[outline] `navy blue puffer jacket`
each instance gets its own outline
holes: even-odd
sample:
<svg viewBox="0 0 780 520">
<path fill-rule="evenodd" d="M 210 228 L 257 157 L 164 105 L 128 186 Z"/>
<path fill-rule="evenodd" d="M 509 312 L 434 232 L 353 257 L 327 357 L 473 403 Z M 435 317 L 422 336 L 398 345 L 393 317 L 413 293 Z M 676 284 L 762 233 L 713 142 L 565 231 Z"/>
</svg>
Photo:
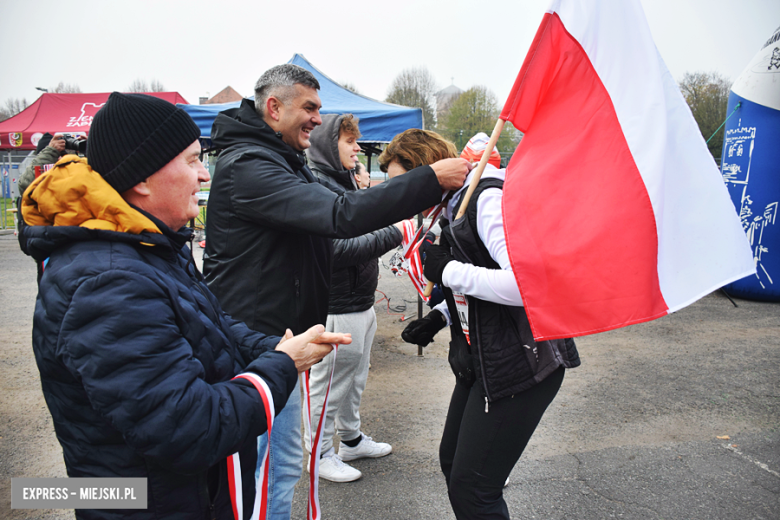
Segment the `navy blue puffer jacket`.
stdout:
<svg viewBox="0 0 780 520">
<path fill-rule="evenodd" d="M 230 380 L 240 372 L 253 372 L 266 380 L 279 413 L 298 380 L 294 363 L 286 354 L 273 350 L 280 339 L 255 332 L 226 315 L 197 272 L 185 243 L 190 230 L 174 232 L 151 216 L 137 212 L 140 219 L 149 218 L 143 232 L 135 233 L 107 230 L 108 225 L 74 221 L 72 225 L 35 225 L 45 218 L 48 193 L 33 188 L 25 210 L 28 249 L 37 260 L 50 258 L 40 284 L 34 319 L 33 344 L 44 393 L 70 477 L 143 477 L 148 479 L 148 510 L 77 511 L 77 518 L 190 519 L 231 518 L 225 458 L 238 451 L 242 456 L 245 511 L 252 511 L 257 436 L 267 430 L 264 406 L 255 388 L 244 379 Z M 100 201 L 90 201 L 88 205 L 103 207 Z M 137 211 L 127 205 L 127 214 Z"/>
</svg>

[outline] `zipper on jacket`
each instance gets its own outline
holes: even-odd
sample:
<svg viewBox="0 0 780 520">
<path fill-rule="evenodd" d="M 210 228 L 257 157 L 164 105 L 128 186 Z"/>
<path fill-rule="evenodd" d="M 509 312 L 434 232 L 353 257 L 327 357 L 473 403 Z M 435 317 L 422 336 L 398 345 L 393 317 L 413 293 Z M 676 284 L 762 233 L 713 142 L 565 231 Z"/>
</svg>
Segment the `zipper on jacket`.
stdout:
<svg viewBox="0 0 780 520">
<path fill-rule="evenodd" d="M 299 297 L 300 295 L 300 281 L 296 278 L 294 283 L 295 287 L 295 291 L 296 297 Z"/>
<path fill-rule="evenodd" d="M 477 351 L 480 363 L 480 367 L 485 395 L 485 413 L 489 413 L 489 403 L 490 399 L 484 367 L 484 362 L 482 354 L 481 343 L 479 336 L 479 331 L 477 327 L 479 326 L 479 319 L 478 306 L 474 305 L 475 322 L 476 320 L 473 337 L 475 340 Z"/>
<path fill-rule="evenodd" d="M 474 332 L 471 336 L 474 340 L 480 364 L 480 370 L 482 377 L 483 386 L 485 394 L 485 413 L 489 413 L 489 404 L 490 398 L 485 373 L 483 356 L 482 355 L 481 343 L 479 339 L 479 320 L 478 305 L 473 305 L 475 317 Z M 454 252 L 456 246 L 461 255 L 470 260 L 468 256 L 459 242 L 455 232 L 450 233 L 455 243 L 456 244 L 450 246 L 452 256 L 455 257 Z M 454 220 L 450 220 L 450 227 L 454 224 Z M 467 298 L 475 299 L 471 297 L 467 296 Z M 460 218 L 466 218 L 465 216 Z"/>
</svg>

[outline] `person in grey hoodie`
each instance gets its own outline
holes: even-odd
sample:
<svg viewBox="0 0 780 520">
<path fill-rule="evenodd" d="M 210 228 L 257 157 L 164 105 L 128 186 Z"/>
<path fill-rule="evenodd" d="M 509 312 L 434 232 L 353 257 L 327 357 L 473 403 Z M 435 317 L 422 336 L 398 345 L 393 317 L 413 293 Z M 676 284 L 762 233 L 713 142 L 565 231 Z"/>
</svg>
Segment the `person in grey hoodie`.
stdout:
<svg viewBox="0 0 780 520">
<path fill-rule="evenodd" d="M 319 477 L 336 482 L 354 481 L 362 476 L 362 472 L 342 462 L 367 457 L 374 458 L 388 455 L 393 450 L 389 444 L 376 442 L 362 432 L 359 411 L 361 397 L 367 381 L 371 347 L 376 330 L 376 315 L 373 307 L 378 277 L 378 257 L 401 244 L 403 235 L 399 223 L 352 239 L 333 239 L 334 255 L 326 330 L 352 333 L 353 344 L 340 347 L 337 356 L 329 355 L 311 369 L 310 390 L 312 415 L 311 428 L 317 428 L 331 371 L 335 365 L 327 410 L 323 427 Z M 357 140 L 360 136 L 357 120 L 350 114 L 342 115 L 330 114 L 322 116 L 322 124 L 311 132 L 311 146 L 308 151 L 309 165 L 321 184 L 338 193 L 360 189 L 355 180 L 355 170 L 360 150 Z M 333 448 L 333 436 L 337 428 L 341 441 L 338 455 Z M 307 427 L 305 434 L 306 449 L 311 453 L 311 433 Z"/>
</svg>

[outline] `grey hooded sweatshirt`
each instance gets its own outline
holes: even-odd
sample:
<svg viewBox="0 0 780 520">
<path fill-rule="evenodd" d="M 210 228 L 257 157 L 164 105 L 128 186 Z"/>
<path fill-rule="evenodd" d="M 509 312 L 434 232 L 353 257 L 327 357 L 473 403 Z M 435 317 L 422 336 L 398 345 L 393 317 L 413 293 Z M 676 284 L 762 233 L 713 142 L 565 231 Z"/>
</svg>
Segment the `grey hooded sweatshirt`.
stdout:
<svg viewBox="0 0 780 520">
<path fill-rule="evenodd" d="M 393 225 L 352 239 L 333 239 L 334 251 L 334 260 L 328 307 L 328 314 L 342 314 L 365 311 L 374 305 L 378 277 L 378 258 L 388 251 L 400 245 L 403 237 L 401 232 Z M 357 190 L 357 185 L 354 179 L 354 169 L 348 171 L 341 163 L 338 148 L 339 128 L 344 115 L 329 114 L 322 116 L 323 123 L 311 132 L 311 146 L 307 151 L 309 165 L 319 182 L 338 194 Z"/>
</svg>

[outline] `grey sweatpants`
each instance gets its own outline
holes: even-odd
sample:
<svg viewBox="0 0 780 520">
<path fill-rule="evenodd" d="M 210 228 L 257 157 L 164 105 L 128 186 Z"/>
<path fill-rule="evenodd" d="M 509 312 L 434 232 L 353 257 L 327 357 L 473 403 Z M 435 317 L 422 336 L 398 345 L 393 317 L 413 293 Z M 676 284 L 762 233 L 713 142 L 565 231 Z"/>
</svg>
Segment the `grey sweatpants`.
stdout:
<svg viewBox="0 0 780 520">
<path fill-rule="evenodd" d="M 377 329 L 376 315 L 373 307 L 365 311 L 354 313 L 334 315 L 327 315 L 326 330 L 330 332 L 352 333 L 352 343 L 348 345 L 340 345 L 336 358 L 336 364 L 329 396 L 329 404 L 323 429 L 321 453 L 324 453 L 333 446 L 333 438 L 336 427 L 341 440 L 352 440 L 358 438 L 360 431 L 360 420 L 359 407 L 368 376 L 371 346 Z M 332 352 L 319 363 L 312 367 L 310 376 L 311 424 L 315 434 L 320 417 L 328 382 L 333 365 L 334 353 Z M 304 435 L 306 449 L 311 453 L 310 432 L 306 428 Z"/>
</svg>

